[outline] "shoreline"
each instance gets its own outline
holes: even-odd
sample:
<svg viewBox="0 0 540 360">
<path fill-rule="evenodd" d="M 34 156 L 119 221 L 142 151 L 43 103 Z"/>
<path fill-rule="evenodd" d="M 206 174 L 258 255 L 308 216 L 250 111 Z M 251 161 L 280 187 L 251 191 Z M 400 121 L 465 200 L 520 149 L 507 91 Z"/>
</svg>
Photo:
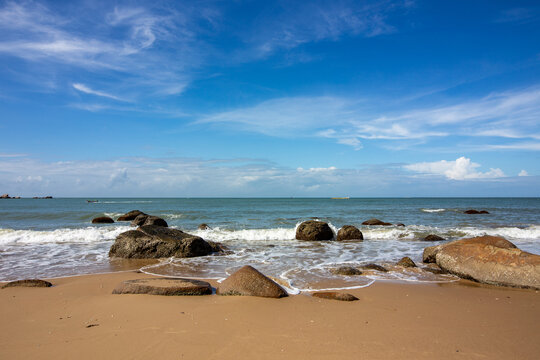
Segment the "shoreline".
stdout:
<svg viewBox="0 0 540 360">
<path fill-rule="evenodd" d="M 156 357 L 167 359 L 193 358 L 206 359 L 268 358 L 301 359 L 334 359 L 350 356 L 374 359 L 400 358 L 429 359 L 481 358 L 502 359 L 536 359 L 540 353 L 540 343 L 536 340 L 540 329 L 540 296 L 537 290 L 498 287 L 461 280 L 450 283 L 436 284 L 378 281 L 366 288 L 345 290 L 361 299 L 350 303 L 315 298 L 306 294 L 294 295 L 281 299 L 215 295 L 197 296 L 113 295 L 111 290 L 123 280 L 154 277 L 143 273 L 128 270 L 122 272 L 74 276 L 50 279 L 54 286 L 50 288 L 10 288 L 0 290 L 0 358 L 102 358 L 138 359 Z M 216 280 L 209 280 L 212 286 L 216 287 Z"/>
</svg>

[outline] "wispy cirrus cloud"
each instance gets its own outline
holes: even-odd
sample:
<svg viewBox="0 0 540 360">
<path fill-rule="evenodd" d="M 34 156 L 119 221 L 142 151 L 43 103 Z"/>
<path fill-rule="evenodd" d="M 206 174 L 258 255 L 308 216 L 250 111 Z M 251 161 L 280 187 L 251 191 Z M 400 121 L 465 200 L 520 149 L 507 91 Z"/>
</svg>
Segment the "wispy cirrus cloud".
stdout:
<svg viewBox="0 0 540 360">
<path fill-rule="evenodd" d="M 80 83 L 75 83 L 71 85 L 77 90 L 84 93 L 101 97 L 103 97 L 119 101 L 129 101 L 127 100 L 119 97 L 108 93 L 92 89 L 85 85 Z"/>
<path fill-rule="evenodd" d="M 362 148 L 362 140 L 408 141 L 413 140 L 427 141 L 432 139 L 452 136 L 508 139 L 500 145 L 478 145 L 478 148 L 505 149 L 519 149 L 538 150 L 540 143 L 535 140 L 540 140 L 540 89 L 536 87 L 526 89 L 495 93 L 476 99 L 445 106 L 436 106 L 405 110 L 398 112 L 384 112 L 373 110 L 373 100 L 369 108 L 367 99 L 358 99 L 339 97 L 296 97 L 268 100 L 252 106 L 200 117 L 195 123 L 211 123 L 217 126 L 228 126 L 236 129 L 280 137 L 318 137 L 335 139 L 337 143 L 348 145 L 358 150 Z M 516 139 L 529 139 L 529 142 L 508 142 Z"/>
</svg>

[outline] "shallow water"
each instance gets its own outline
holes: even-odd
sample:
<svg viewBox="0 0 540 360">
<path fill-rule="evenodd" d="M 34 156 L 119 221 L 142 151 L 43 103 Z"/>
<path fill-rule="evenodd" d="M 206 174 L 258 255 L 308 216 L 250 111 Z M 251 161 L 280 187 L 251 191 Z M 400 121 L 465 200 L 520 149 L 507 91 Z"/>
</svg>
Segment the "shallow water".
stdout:
<svg viewBox="0 0 540 360">
<path fill-rule="evenodd" d="M 118 234 L 129 229 L 129 223 L 90 225 L 91 218 L 106 215 L 114 218 L 130 210 L 136 209 L 165 218 L 169 225 L 210 240 L 223 242 L 233 254 L 189 259 L 168 259 L 162 263 L 143 267 L 146 272 L 163 275 L 221 279 L 242 265 L 249 264 L 289 285 L 290 292 L 331 287 L 352 287 L 365 286 L 375 279 L 391 279 L 415 281 L 449 281 L 453 278 L 415 269 L 403 269 L 392 265 L 405 255 L 420 263 L 423 247 L 435 244 L 421 241 L 427 234 L 436 234 L 450 240 L 487 234 L 504 236 L 524 250 L 540 254 L 540 198 L 468 198 L 358 199 L 338 200 L 326 199 L 101 199 L 96 203 L 87 203 L 85 199 L 38 199 L 0 200 L 0 281 L 31 277 L 49 277 L 112 271 L 142 266 L 135 263 L 108 259 L 108 250 Z M 314 218 L 329 222 L 334 231 L 347 224 L 359 226 L 364 235 L 364 242 L 307 242 L 295 240 L 295 228 L 302 221 Z M 329 270 L 342 265 L 359 266 L 369 262 L 381 263 L 393 270 L 387 273 L 370 272 L 365 276 L 334 276 Z M 392 223 L 405 223 L 405 227 L 391 226 L 387 227 L 361 226 L 363 221 L 374 217 Z M 488 210 L 489 215 L 467 215 L 462 212 L 468 209 Z M 208 223 L 211 230 L 196 230 L 199 223 Z"/>
</svg>

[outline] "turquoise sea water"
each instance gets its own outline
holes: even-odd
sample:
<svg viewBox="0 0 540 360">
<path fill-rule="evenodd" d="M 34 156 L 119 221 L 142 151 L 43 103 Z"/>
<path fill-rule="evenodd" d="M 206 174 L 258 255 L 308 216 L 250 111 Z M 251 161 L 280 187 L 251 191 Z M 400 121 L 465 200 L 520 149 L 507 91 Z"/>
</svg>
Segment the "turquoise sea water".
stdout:
<svg viewBox="0 0 540 360">
<path fill-rule="evenodd" d="M 114 218 L 128 211 L 136 209 L 165 218 L 169 225 L 211 240 L 224 242 L 234 253 L 224 256 L 211 256 L 193 259 L 169 259 L 161 264 L 144 267 L 144 271 L 163 275 L 222 278 L 239 266 L 250 264 L 269 275 L 288 281 L 294 289 L 310 289 L 323 288 L 329 279 L 343 287 L 364 285 L 368 278 L 331 278 L 330 269 L 340 265 L 359 265 L 369 262 L 391 264 L 406 255 L 420 262 L 423 247 L 433 244 L 421 241 L 427 234 L 437 234 L 449 240 L 486 234 L 504 236 L 524 250 L 540 253 L 540 198 L 367 198 L 353 199 L 303 198 L 215 199 L 211 198 L 183 199 L 120 198 L 94 199 L 98 203 L 89 203 L 83 198 L 41 199 L 0 200 L 0 281 L 31 277 L 48 277 L 111 271 L 122 268 L 116 260 L 110 261 L 107 253 L 117 234 L 130 229 L 128 222 L 93 226 L 90 220 L 97 216 L 108 215 Z M 313 218 L 329 222 L 335 231 L 347 224 L 359 226 L 364 235 L 364 242 L 335 242 L 313 243 L 294 240 L 295 228 L 300 222 Z M 427 274 L 395 270 L 386 275 L 372 274 L 369 279 L 384 278 L 417 281 L 445 281 Z M 371 217 L 394 223 L 404 223 L 406 227 L 367 227 L 360 224 Z M 488 210 L 489 215 L 467 215 L 462 212 L 468 209 Z M 211 225 L 211 230 L 196 230 L 200 223 Z"/>
</svg>

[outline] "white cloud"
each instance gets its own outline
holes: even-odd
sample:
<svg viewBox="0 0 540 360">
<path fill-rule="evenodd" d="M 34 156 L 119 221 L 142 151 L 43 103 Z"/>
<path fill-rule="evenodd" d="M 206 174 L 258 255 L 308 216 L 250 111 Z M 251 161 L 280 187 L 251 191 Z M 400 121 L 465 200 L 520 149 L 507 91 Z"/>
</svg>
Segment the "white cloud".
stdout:
<svg viewBox="0 0 540 360">
<path fill-rule="evenodd" d="M 128 101 L 126 100 L 111 94 L 104 92 L 96 90 L 94 90 L 83 84 L 77 83 L 72 84 L 72 86 L 77 90 L 84 93 L 112 99 L 120 101 Z"/>
<path fill-rule="evenodd" d="M 521 170 L 518 175 L 519 176 L 529 176 L 528 172 L 525 170 Z"/>
<path fill-rule="evenodd" d="M 476 169 L 482 165 L 472 162 L 469 158 L 461 157 L 453 161 L 448 161 L 444 160 L 433 162 L 424 162 L 407 165 L 404 166 L 405 169 L 424 174 L 445 176 L 447 179 L 456 180 L 481 179 L 498 178 L 505 177 L 505 175 L 501 169 L 497 168 L 492 168 L 486 172 L 480 172 Z"/>
</svg>

